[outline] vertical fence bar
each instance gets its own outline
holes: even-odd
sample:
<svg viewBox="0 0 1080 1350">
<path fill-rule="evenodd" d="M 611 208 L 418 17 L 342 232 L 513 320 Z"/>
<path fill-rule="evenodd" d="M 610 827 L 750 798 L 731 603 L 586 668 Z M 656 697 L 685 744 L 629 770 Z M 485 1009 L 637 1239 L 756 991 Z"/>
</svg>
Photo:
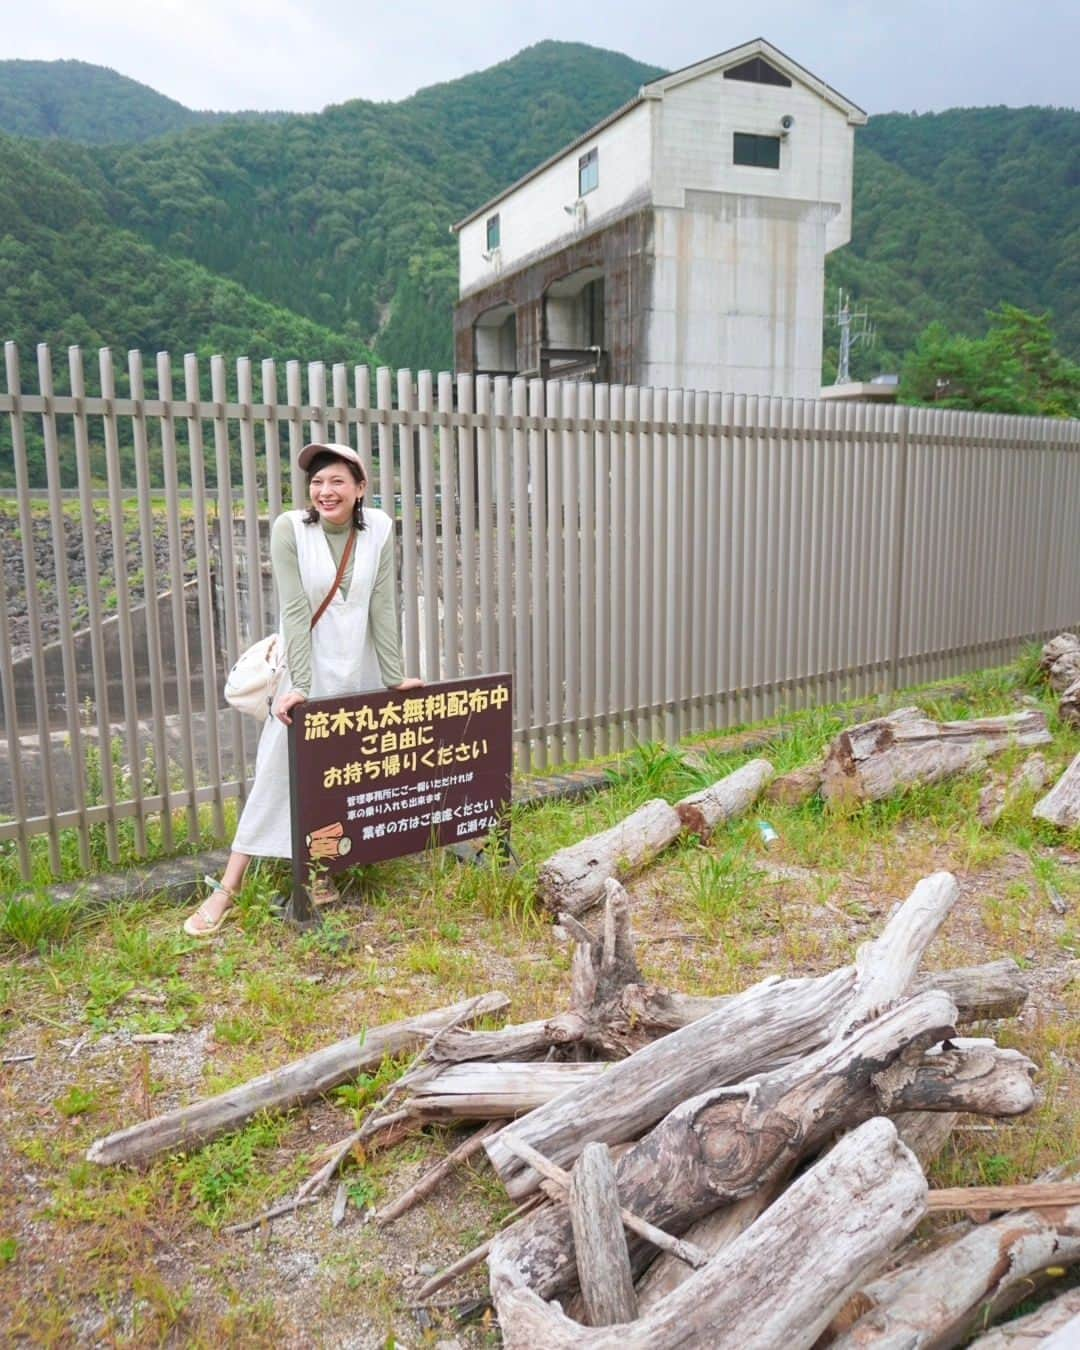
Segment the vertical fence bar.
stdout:
<svg viewBox="0 0 1080 1350">
<path fill-rule="evenodd" d="M 197 842 L 200 837 L 192 724 L 191 679 L 187 634 L 183 551 L 178 490 L 178 474 L 170 357 L 166 351 L 157 355 L 158 398 L 162 405 L 160 428 L 166 513 L 166 534 L 169 575 L 170 604 L 180 737 L 180 756 L 185 789 L 189 795 L 186 811 L 189 840 Z"/>
<path fill-rule="evenodd" d="M 670 746 L 680 741 L 682 728 L 681 687 L 683 678 L 681 617 L 683 588 L 685 583 L 683 543 L 686 532 L 682 527 L 682 437 L 678 428 L 682 418 L 682 390 L 670 390 L 667 395 L 666 428 L 663 438 L 665 462 L 666 514 L 663 549 L 666 579 L 663 597 L 665 609 L 662 695 L 664 707 L 662 723 L 664 740 Z"/>
<path fill-rule="evenodd" d="M 513 422 L 512 445 L 514 652 L 514 694 L 517 712 L 519 760 L 522 771 L 529 772 L 532 762 L 531 744 L 533 663 L 530 649 L 529 524 L 529 475 L 528 442 L 525 424 L 528 413 L 528 392 L 525 380 L 514 379 L 511 391 L 511 407 Z"/>
<path fill-rule="evenodd" d="M 241 647 L 233 508 L 232 473 L 227 405 L 226 364 L 221 356 L 212 356 L 211 361 L 211 395 L 213 407 L 213 427 L 224 621 L 225 668 L 229 668 L 237 659 Z M 246 796 L 247 754 L 244 718 L 233 708 L 228 719 L 235 773 L 242 802 Z M 294 376 L 289 372 L 290 384 L 295 383 L 299 411 L 299 368 Z"/>
<path fill-rule="evenodd" d="M 6 381 L 13 406 L 10 418 L 23 571 L 31 646 L 31 667 L 34 690 L 35 715 L 42 767 L 42 789 L 44 810 L 48 823 L 48 840 L 50 867 L 55 875 L 62 871 L 58 828 L 55 823 L 57 809 L 47 685 L 42 644 L 38 637 L 43 631 L 34 537 L 34 524 L 30 493 L 30 483 L 23 422 L 18 350 L 14 342 L 5 342 Z"/>
<path fill-rule="evenodd" d="M 654 438 L 652 430 L 656 391 L 648 387 L 637 390 L 640 405 L 639 419 L 637 467 L 637 524 L 636 535 L 641 550 L 637 571 L 639 624 L 633 639 L 635 646 L 634 666 L 636 682 L 633 694 L 639 713 L 636 735 L 639 740 L 646 743 L 656 739 L 654 707 L 657 700 L 653 656 L 660 646 L 653 637 L 657 632 L 658 619 L 654 605 L 656 515 L 660 506 L 655 494 L 655 467 Z"/>
<path fill-rule="evenodd" d="M 894 692 L 901 687 L 902 636 L 904 632 L 904 607 L 907 594 L 907 570 L 909 448 L 908 442 L 909 410 L 905 405 L 896 409 L 897 439 L 890 478 L 891 515 L 890 536 L 893 548 L 889 564 L 890 590 L 888 604 L 889 621 L 888 688 Z"/>
<path fill-rule="evenodd" d="M 48 506 L 55 573 L 69 751 L 72 771 L 72 801 L 79 820 L 77 831 L 80 862 L 83 868 L 89 868 L 91 860 L 89 826 L 86 810 L 86 766 L 80 719 L 81 707 L 74 647 L 74 633 L 67 562 L 66 525 L 61 493 L 61 474 L 52 377 L 51 354 L 46 343 L 37 347 L 39 386 L 44 402 L 42 421 L 48 489 Z"/>
<path fill-rule="evenodd" d="M 308 404 L 309 440 L 313 443 L 326 443 L 328 439 L 327 398 L 325 364 L 321 361 L 308 362 Z"/>
<path fill-rule="evenodd" d="M 387 367 L 379 367 L 376 373 L 377 435 L 379 470 L 379 502 L 381 509 L 389 515 L 392 521 L 398 521 L 399 513 L 395 497 L 396 489 L 396 479 L 394 462 L 392 417 L 393 409 L 392 374 Z"/>
<path fill-rule="evenodd" d="M 300 509 L 306 505 L 307 495 L 305 476 L 298 466 L 298 458 L 304 444 L 302 402 L 303 404 L 301 366 L 299 361 L 291 360 L 286 364 L 286 391 L 289 447 L 289 472 L 291 503 L 292 509 Z"/>
<path fill-rule="evenodd" d="M 624 534 L 629 542 L 625 552 L 626 565 L 625 604 L 627 619 L 624 629 L 622 704 L 627 713 L 627 737 L 636 742 L 642 739 L 642 691 L 640 681 L 642 644 L 642 634 L 647 633 L 642 606 L 643 600 L 641 579 L 645 541 L 642 531 L 641 487 L 645 460 L 642 434 L 640 429 L 641 403 L 639 387 L 631 385 L 624 390 L 625 425 L 624 444 L 626 493 Z"/>
<path fill-rule="evenodd" d="M 746 547 L 749 527 L 745 487 L 745 457 L 746 395 L 723 396 L 731 430 L 730 512 L 727 522 L 729 594 L 727 609 L 726 658 L 726 686 L 728 693 L 728 725 L 743 721 L 745 714 L 744 707 L 743 652 L 744 648 L 743 599 Z"/>
<path fill-rule="evenodd" d="M 82 545 L 86 575 L 88 620 L 98 748 L 98 769 L 101 795 L 107 810 L 105 829 L 107 855 L 112 864 L 119 861 L 116 809 L 117 799 L 111 743 L 112 735 L 103 634 L 104 618 L 98 556 L 98 530 L 93 498 L 83 358 L 79 346 L 68 348 L 70 388 L 76 407 L 73 420 Z"/>
<path fill-rule="evenodd" d="M 197 574 L 197 584 L 202 682 L 206 730 L 207 776 L 213 790 L 212 809 L 213 830 L 220 838 L 225 832 L 223 778 L 219 730 L 217 663 L 209 538 L 205 456 L 202 423 L 199 406 L 201 397 L 198 362 L 195 354 L 187 354 L 184 361 L 185 395 L 188 405 L 187 429 Z"/>
<path fill-rule="evenodd" d="M 261 363 L 261 398 L 265 408 L 263 419 L 263 433 L 266 461 L 268 524 L 271 530 L 275 520 L 283 511 L 281 452 L 277 400 L 277 379 L 275 362 L 271 359 L 264 359 Z"/>
<path fill-rule="evenodd" d="M 809 401 L 797 397 L 792 411 L 791 448 L 792 470 L 794 474 L 794 500 L 791 515 L 797 547 L 792 550 L 792 631 L 795 641 L 792 651 L 792 668 L 796 676 L 794 707 L 810 706 L 810 660 L 809 637 L 810 606 L 813 601 L 813 577 L 811 571 L 814 550 L 813 521 L 814 499 L 814 450 Z"/>
<path fill-rule="evenodd" d="M 605 665 L 602 669 L 605 711 L 608 719 L 607 753 L 620 753 L 626 745 L 627 712 L 630 701 L 624 697 L 622 659 L 625 632 L 631 620 L 627 607 L 627 552 L 634 544 L 627 528 L 627 478 L 625 418 L 625 388 L 614 384 L 607 395 L 611 429 L 608 439 L 610 475 L 609 531 L 610 535 L 609 570 L 611 586 Z"/>
<path fill-rule="evenodd" d="M 404 635 L 405 667 L 408 672 L 420 669 L 418 598 L 418 549 L 416 507 L 416 475 L 413 409 L 413 385 L 411 371 L 402 369 L 398 373 L 398 409 L 401 416 L 398 435 L 399 475 L 401 501 L 402 585 L 404 609 Z"/>
<path fill-rule="evenodd" d="M 329 420 L 332 427 L 332 443 L 352 447 L 352 440 L 349 421 L 349 400 L 347 368 L 344 363 L 335 363 L 332 368 L 331 376 L 332 404 L 329 415 Z"/>
<path fill-rule="evenodd" d="M 596 521 L 596 499 L 594 433 L 591 429 L 594 407 L 593 386 L 584 382 L 576 386 L 576 397 L 573 413 L 578 420 L 577 443 L 577 489 L 572 494 L 578 508 L 578 593 L 580 597 L 580 633 L 576 680 L 579 692 L 578 715 L 580 721 L 579 754 L 590 759 L 595 753 L 594 721 L 596 682 L 595 651 L 596 605 L 596 574 L 594 566 Z M 575 514 L 571 511 L 570 520 L 572 526 Z"/>
<path fill-rule="evenodd" d="M 580 560 L 578 511 L 580 506 L 574 424 L 576 409 L 576 386 L 565 382 L 561 387 L 560 424 L 562 495 L 564 593 L 562 603 L 564 622 L 564 705 L 566 757 L 575 762 L 581 757 L 580 716 L 581 663 L 580 654 Z"/>
<path fill-rule="evenodd" d="M 356 436 L 356 448 L 361 458 L 368 481 L 365 500 L 370 502 L 375 493 L 375 470 L 373 459 L 370 413 L 371 381 L 368 367 L 359 364 L 354 367 L 353 375 L 354 403 L 357 415 Z"/>
<path fill-rule="evenodd" d="M 695 626 L 690 614 L 694 595 L 694 504 L 696 492 L 694 479 L 695 461 L 693 450 L 693 391 L 681 391 L 680 415 L 675 424 L 677 463 L 677 495 L 680 551 L 678 587 L 673 592 L 678 604 L 676 626 L 679 635 L 678 652 L 678 675 L 676 689 L 676 736 L 681 740 L 692 727 L 695 709 L 693 698 L 692 632 Z"/>
<path fill-rule="evenodd" d="M 164 704 L 165 675 L 162 654 L 152 492 L 146 417 L 144 410 L 145 393 L 141 352 L 131 350 L 128 354 L 130 391 L 134 407 L 132 418 L 140 539 L 144 569 L 144 594 L 147 623 L 147 638 L 153 739 L 155 758 L 157 792 L 161 799 L 160 821 L 163 845 L 167 851 L 174 847 L 170 778 L 171 769 Z"/>
<path fill-rule="evenodd" d="M 793 422 L 793 399 L 786 397 L 776 400 L 773 424 L 776 443 L 778 484 L 778 504 L 774 503 L 776 526 L 773 552 L 775 573 L 773 621 L 774 675 L 775 682 L 774 707 L 790 711 L 795 702 L 795 678 L 794 653 L 796 616 L 793 602 L 795 587 L 791 560 L 793 548 L 792 504 L 794 483 Z"/>
<path fill-rule="evenodd" d="M 653 503 L 649 524 L 652 540 L 652 614 L 655 627 L 647 630 L 663 636 L 663 640 L 651 643 L 650 710 L 649 740 L 663 740 L 668 732 L 665 706 L 667 689 L 669 633 L 668 624 L 670 602 L 669 585 L 669 495 L 667 434 L 669 390 L 662 388 L 653 390 L 652 429 L 650 438 Z"/>
<path fill-rule="evenodd" d="M 779 404 L 778 398 L 768 397 L 759 401 L 759 419 L 762 430 L 759 455 L 762 462 L 764 490 L 764 508 L 759 518 L 763 549 L 760 585 L 761 605 L 758 617 L 759 630 L 760 668 L 758 683 L 762 686 L 761 703 L 764 715 L 773 715 L 778 705 L 778 666 L 779 650 L 775 635 L 775 625 L 778 608 L 776 557 L 777 547 L 777 503 L 779 491 L 778 434 Z"/>
<path fill-rule="evenodd" d="M 568 387 L 549 380 L 546 387 L 547 421 L 550 428 L 547 433 L 548 507 L 548 595 L 547 599 L 549 670 L 551 745 L 553 762 L 558 764 L 566 761 L 566 690 L 569 679 L 565 658 L 563 621 L 565 612 L 563 576 L 564 559 L 563 536 L 563 480 L 561 435 L 557 427 L 563 410 L 561 394 Z"/>
<path fill-rule="evenodd" d="M 146 815 L 143 803 L 143 773 L 131 603 L 127 563 L 127 534 L 123 503 L 123 478 L 120 457 L 113 355 L 107 347 L 99 349 L 99 372 L 101 391 L 105 407 L 103 418 L 109 522 L 112 545 L 114 577 L 117 596 L 117 619 L 120 655 L 122 696 L 126 752 L 129 778 L 128 791 L 135 808 L 133 821 L 136 851 L 140 856 L 147 853 Z"/>
<path fill-rule="evenodd" d="M 511 460 L 512 432 L 510 426 L 510 385 L 505 376 L 494 380 L 494 403 L 495 425 L 492 443 L 494 450 L 495 526 L 495 580 L 497 631 L 497 652 L 492 670 L 509 671 L 513 665 L 513 544 L 511 524 Z"/>
<path fill-rule="evenodd" d="M 478 566 L 476 528 L 476 460 L 474 446 L 474 385 L 472 375 L 463 375 L 458 378 L 458 402 L 461 419 L 457 433 L 461 532 L 461 561 L 462 651 L 463 675 L 479 674 L 476 594 L 476 583 Z"/>
<path fill-rule="evenodd" d="M 726 560 L 721 546 L 725 516 L 725 504 L 722 483 L 721 441 L 722 403 L 720 394 L 710 393 L 705 396 L 703 419 L 707 425 L 704 443 L 705 467 L 702 496 L 706 504 L 703 537 L 705 541 L 704 580 L 705 621 L 703 639 L 702 693 L 704 697 L 701 725 L 706 728 L 717 726 L 721 722 L 720 703 L 720 646 L 721 598 L 723 593 L 722 556 Z"/>
<path fill-rule="evenodd" d="M 767 457 L 759 431 L 764 401 L 758 394 L 747 397 L 746 434 L 747 458 L 746 496 L 748 511 L 743 611 L 745 620 L 746 646 L 742 683 L 750 692 L 746 707 L 746 717 L 756 723 L 763 715 L 764 703 L 762 694 L 764 651 L 764 603 L 767 494 Z"/>
<path fill-rule="evenodd" d="M 460 564 L 457 542 L 457 477 L 455 469 L 455 433 L 453 429 L 454 397 L 452 376 L 446 371 L 438 375 L 438 408 L 440 420 L 439 445 L 439 477 L 441 504 L 439 512 L 439 524 L 441 533 L 443 604 L 442 631 L 443 652 L 442 665 L 445 679 L 453 679 L 460 674 L 460 633 L 458 576 Z M 520 692 L 515 689 L 519 710 L 522 706 Z"/>
<path fill-rule="evenodd" d="M 31 881 L 33 874 L 29 832 L 27 826 L 28 813 L 22 773 L 22 749 L 19 731 L 19 720 L 13 675 L 13 661 L 6 594 L 6 577 L 0 568 L 0 695 L 3 701 L 8 760 L 11 782 L 12 802 L 16 831 L 16 842 L 21 878 L 27 882 Z"/>
<path fill-rule="evenodd" d="M 492 384 L 489 377 L 478 376 L 475 384 L 476 418 L 476 493 L 478 532 L 478 555 L 481 669 L 493 671 L 496 663 L 495 640 L 495 577 L 494 560 L 492 442 Z"/>
<path fill-rule="evenodd" d="M 424 668 L 429 682 L 440 678 L 440 624 L 446 620 L 440 617 L 440 593 L 438 558 L 438 508 L 436 486 L 433 424 L 434 412 L 434 391 L 431 371 L 421 371 L 418 375 L 418 390 L 422 558 L 424 613 Z"/>
<path fill-rule="evenodd" d="M 613 742 L 613 710 L 610 696 L 611 680 L 611 617 L 617 580 L 611 566 L 610 389 L 603 383 L 594 390 L 594 470 L 593 489 L 595 506 L 594 551 L 595 564 L 594 577 L 595 609 L 593 629 L 594 640 L 592 661 L 594 673 L 592 700 L 588 710 L 593 718 L 593 754 L 609 755 Z"/>
<path fill-rule="evenodd" d="M 692 492 L 687 494 L 688 519 L 692 520 L 691 531 L 692 566 L 687 585 L 688 601 L 682 622 L 689 627 L 689 656 L 691 707 L 686 729 L 699 732 L 707 727 L 706 709 L 709 692 L 706 677 L 706 655 L 709 629 L 714 620 L 715 590 L 710 588 L 708 560 L 710 537 L 714 532 L 709 526 L 709 512 L 716 512 L 716 500 L 709 495 L 709 468 L 705 427 L 707 420 L 708 395 L 696 390 L 687 405 L 687 417 L 691 424 Z"/>
<path fill-rule="evenodd" d="M 531 712 L 531 724 L 536 729 L 534 746 L 536 767 L 542 770 L 548 766 L 551 719 L 549 713 L 549 698 L 551 687 L 551 656 L 548 639 L 547 593 L 548 564 L 547 543 L 549 523 L 547 489 L 548 474 L 546 449 L 547 435 L 542 426 L 545 416 L 545 385 L 539 378 L 530 380 L 528 390 L 529 425 L 528 437 L 531 561 L 531 661 L 533 674 Z"/>
</svg>

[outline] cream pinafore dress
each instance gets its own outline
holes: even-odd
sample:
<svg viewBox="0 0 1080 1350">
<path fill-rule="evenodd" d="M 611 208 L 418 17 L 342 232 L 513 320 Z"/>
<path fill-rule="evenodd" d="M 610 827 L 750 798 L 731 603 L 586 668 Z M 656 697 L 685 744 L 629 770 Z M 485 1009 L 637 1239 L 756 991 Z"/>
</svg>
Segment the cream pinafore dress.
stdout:
<svg viewBox="0 0 1080 1350">
<path fill-rule="evenodd" d="M 384 688 L 380 668 L 369 630 L 369 605 L 381 551 L 391 529 L 390 517 L 371 507 L 364 512 L 365 528 L 355 538 L 351 579 L 346 596 L 339 589 L 311 633 L 311 699 Z M 292 856 L 287 727 L 272 715 L 264 724 L 257 751 L 254 782 L 240 818 L 233 850 L 253 856 L 288 858 Z M 337 565 L 321 525 L 304 523 L 302 511 L 289 511 L 296 539 L 300 577 L 314 614 L 334 583 Z M 279 687 L 278 698 L 288 692 L 292 685 L 286 670 Z"/>
</svg>

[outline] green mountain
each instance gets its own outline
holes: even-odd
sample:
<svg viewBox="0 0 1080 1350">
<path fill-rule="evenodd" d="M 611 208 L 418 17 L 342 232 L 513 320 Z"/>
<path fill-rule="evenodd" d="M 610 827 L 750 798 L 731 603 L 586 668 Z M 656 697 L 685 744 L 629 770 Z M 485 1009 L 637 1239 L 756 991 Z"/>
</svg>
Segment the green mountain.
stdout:
<svg viewBox="0 0 1080 1350">
<path fill-rule="evenodd" d="M 139 142 L 196 125 L 231 118 L 272 118 L 282 115 L 271 113 L 226 114 L 194 111 L 140 83 L 106 68 L 74 60 L 50 61 L 0 60 L 0 130 L 16 135 L 38 139 L 59 139 L 90 144 Z"/>
<path fill-rule="evenodd" d="M 1003 300 L 1031 310 L 1051 312 L 1061 348 L 1076 355 L 1080 347 L 1080 112 L 1066 109 L 993 107 L 917 115 L 890 114 L 874 117 L 856 136 L 852 245 L 829 258 L 829 283 L 846 286 L 869 305 L 887 350 L 897 355 L 909 349 L 925 324 L 937 318 L 959 332 L 982 333 L 987 312 Z"/>
<path fill-rule="evenodd" d="M 282 353 L 265 339 L 274 330 L 292 353 L 309 338 L 317 354 L 346 359 L 370 345 L 389 364 L 438 369 L 452 366 L 451 312 L 457 284 L 456 245 L 448 226 L 625 101 L 659 71 L 618 54 L 577 44 L 544 42 L 499 65 L 391 104 L 354 100 L 313 115 L 207 122 L 142 143 L 84 145 L 58 140 L 8 142 L 0 155 L 0 229 L 0 329 L 28 343 L 46 332 L 69 342 L 91 330 L 107 344 Z M 829 296 L 841 285 L 870 310 L 880 336 L 875 350 L 856 354 L 855 376 L 898 366 L 926 325 L 937 318 L 958 332 L 983 333 L 987 311 L 1005 301 L 1030 309 L 1052 308 L 1062 350 L 1080 351 L 1080 113 L 1071 110 L 994 108 L 875 118 L 857 134 L 853 241 L 827 262 Z M 60 223 L 11 199 L 39 181 L 47 202 L 67 193 L 73 206 Z M 827 331 L 826 371 L 835 357 L 835 331 Z"/>
<path fill-rule="evenodd" d="M 75 342 L 91 350 L 106 344 L 122 351 L 137 349 L 150 353 L 167 348 L 177 357 L 190 350 L 205 356 L 219 352 L 257 356 L 271 353 L 284 359 L 366 361 L 372 358 L 366 345 L 252 294 L 236 282 L 188 260 L 167 255 L 135 234 L 112 223 L 99 196 L 45 160 L 31 143 L 0 135 L 0 279 L 0 336 L 17 341 L 27 361 L 36 342 L 49 342 L 58 354 Z M 18 184 L 32 184 L 33 191 L 9 189 Z"/>
</svg>

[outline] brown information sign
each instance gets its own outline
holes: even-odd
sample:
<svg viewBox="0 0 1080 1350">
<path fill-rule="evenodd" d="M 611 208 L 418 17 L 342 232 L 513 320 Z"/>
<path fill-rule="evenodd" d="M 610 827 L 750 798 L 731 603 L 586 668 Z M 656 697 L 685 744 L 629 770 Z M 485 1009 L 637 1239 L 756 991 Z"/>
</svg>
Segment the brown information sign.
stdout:
<svg viewBox="0 0 1080 1350">
<path fill-rule="evenodd" d="M 511 676 L 503 674 L 460 679 L 401 692 L 392 690 L 308 701 L 294 708 L 289 735 L 294 875 L 307 875 L 314 864 L 332 871 L 418 852 L 433 844 L 446 846 L 482 837 L 501 824 L 511 798 L 512 735 Z"/>
</svg>

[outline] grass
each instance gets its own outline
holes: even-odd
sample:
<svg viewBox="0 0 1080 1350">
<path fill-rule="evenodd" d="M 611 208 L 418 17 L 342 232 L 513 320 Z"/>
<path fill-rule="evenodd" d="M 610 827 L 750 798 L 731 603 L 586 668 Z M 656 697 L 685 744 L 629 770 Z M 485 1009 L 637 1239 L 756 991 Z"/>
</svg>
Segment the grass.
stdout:
<svg viewBox="0 0 1080 1350">
<path fill-rule="evenodd" d="M 441 1131 L 350 1162 L 344 1174 L 351 1207 L 341 1230 L 329 1230 L 323 1205 L 268 1231 L 231 1239 L 220 1230 L 289 1194 L 399 1077 L 409 1057 L 393 1060 L 300 1112 L 261 1119 L 199 1151 L 160 1160 L 142 1172 L 98 1168 L 84 1161 L 90 1140 L 151 1113 L 233 1086 L 314 1048 L 429 1007 L 499 987 L 511 994 L 513 1021 L 545 1016 L 567 1004 L 570 956 L 534 900 L 537 869 L 554 850 L 614 823 L 651 797 L 678 798 L 763 753 L 781 773 L 816 757 L 846 719 L 843 708 L 792 713 L 767 749 L 733 751 L 706 739 L 682 748 L 639 746 L 610 762 L 611 788 L 581 801 L 551 801 L 513 815 L 520 871 L 462 864 L 433 852 L 346 874 L 346 899 L 320 931 L 302 936 L 282 927 L 273 912 L 283 875 L 273 867 L 251 869 L 233 919 L 211 943 L 184 938 L 177 910 L 162 900 L 94 911 L 78 901 L 57 907 L 39 891 L 6 899 L 0 909 L 0 1055 L 35 1054 L 0 1081 L 0 1274 L 7 1284 L 0 1338 L 65 1343 L 86 1335 L 122 1344 L 267 1345 L 307 1336 L 365 1335 L 374 1343 L 419 1343 L 402 1281 L 419 1264 L 439 1264 L 486 1237 L 509 1208 L 504 1191 L 480 1165 L 466 1169 L 423 1208 L 386 1231 L 362 1223 L 359 1214 L 412 1182 L 461 1135 Z M 1063 1158 L 1080 1156 L 1080 982 L 1068 964 L 1080 948 L 1080 843 L 1031 820 L 1032 794 L 1019 798 L 989 831 L 973 823 L 982 778 L 976 774 L 862 808 L 827 812 L 818 801 L 767 808 L 779 840 L 767 851 L 752 816 L 722 826 L 712 839 L 680 841 L 631 884 L 639 959 L 646 979 L 691 993 L 733 993 L 767 974 L 812 974 L 849 960 L 920 876 L 945 865 L 960 876 L 964 896 L 932 951 L 935 965 L 1013 956 L 1039 977 L 1040 1000 L 1023 1022 L 1002 1023 L 997 1032 L 1040 1064 L 1040 1103 L 1029 1116 L 985 1130 L 959 1130 L 931 1174 L 935 1185 L 1027 1180 Z M 971 676 L 963 687 L 896 695 L 944 718 L 1011 710 L 1020 691 L 1042 696 L 1029 658 L 1013 668 Z M 1080 750 L 1080 734 L 1058 725 L 1048 702 L 1055 742 L 1048 752 L 1056 767 Z M 487 1332 L 445 1322 L 431 1332 L 483 1345 Z M 172 1034 L 174 1041 L 137 1046 L 130 1037 L 147 1031 Z M 776 881 L 758 869 L 766 861 L 787 867 L 796 879 Z M 995 772 L 1011 773 L 1023 757 L 1012 751 L 995 761 Z M 304 1289 L 302 1320 L 291 1301 L 292 1280 Z"/>
</svg>

